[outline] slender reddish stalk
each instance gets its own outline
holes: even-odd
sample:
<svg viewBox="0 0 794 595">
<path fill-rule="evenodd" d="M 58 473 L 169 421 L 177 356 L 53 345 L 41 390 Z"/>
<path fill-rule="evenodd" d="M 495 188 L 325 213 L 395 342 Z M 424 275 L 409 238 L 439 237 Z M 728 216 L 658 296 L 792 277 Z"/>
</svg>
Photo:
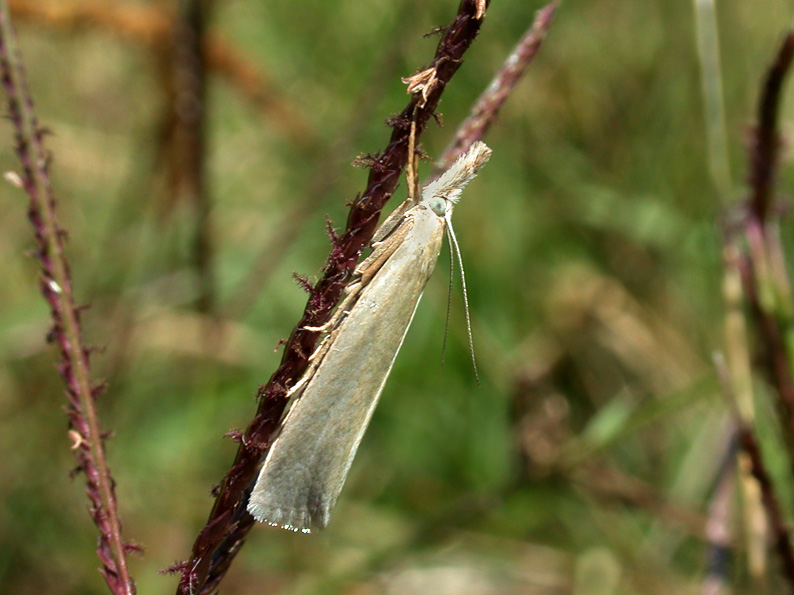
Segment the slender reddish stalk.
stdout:
<svg viewBox="0 0 794 595">
<path fill-rule="evenodd" d="M 497 73 L 488 87 L 479 98 L 472 109 L 471 114 L 458 129 L 453 140 L 436 163 L 432 177 L 436 177 L 448 169 L 450 165 L 476 141 L 481 140 L 487 130 L 495 120 L 502 106 L 514 89 L 537 54 L 551 25 L 554 15 L 559 3 L 555 0 L 538 11 L 532 24 Z"/>
<path fill-rule="evenodd" d="M 785 338 L 791 327 L 790 284 L 783 265 L 783 252 L 776 230 L 779 218 L 774 199 L 774 184 L 779 163 L 780 139 L 778 128 L 778 114 L 781 101 L 783 84 L 794 57 L 794 31 L 790 31 L 785 38 L 765 79 L 759 104 L 758 121 L 751 144 L 749 181 L 752 191 L 746 203 L 742 229 L 747 244 L 741 254 L 736 248 L 735 229 L 726 230 L 726 244 L 732 256 L 728 265 L 739 273 L 751 317 L 759 339 L 755 361 L 763 367 L 770 384 L 777 393 L 777 404 L 783 436 L 791 459 L 794 455 L 794 381 L 791 358 Z M 775 488 L 767 469 L 763 455 L 749 420 L 737 413 L 739 443 L 749 459 L 751 471 L 761 490 L 761 499 L 773 533 L 775 546 L 789 590 L 794 594 L 794 550 Z"/>
<path fill-rule="evenodd" d="M 762 501 L 768 517 L 774 538 L 774 546 L 781 561 L 783 573 L 788 583 L 790 593 L 794 593 L 794 551 L 791 544 L 783 513 L 780 505 L 770 476 L 766 468 L 764 458 L 753 430 L 747 424 L 740 422 L 738 430 L 739 440 L 743 449 L 750 459 L 752 474 L 758 482 L 761 489 Z"/>
<path fill-rule="evenodd" d="M 751 204 L 752 212 L 760 222 L 766 221 L 772 204 L 772 197 L 776 171 L 779 164 L 780 140 L 778 128 L 779 112 L 783 85 L 794 57 L 794 31 L 790 31 L 786 36 L 779 50 L 774 62 L 768 70 L 758 111 L 758 122 L 753 141 L 751 157 L 750 183 L 753 189 Z"/>
<path fill-rule="evenodd" d="M 445 31 L 431 65 L 412 78 L 413 95 L 405 109 L 389 122 L 393 133 L 384 152 L 366 159 L 371 171 L 366 189 L 352 204 L 344 233 L 334 240 L 332 249 L 324 268 L 324 275 L 313 288 L 302 316 L 288 340 L 281 363 L 266 385 L 258 390 L 259 404 L 256 416 L 240 438 L 241 442 L 233 465 L 219 486 L 215 503 L 208 520 L 196 539 L 190 560 L 174 568 L 183 572 L 177 594 L 214 593 L 254 522 L 244 509 L 248 486 L 255 477 L 262 456 L 269 445 L 287 403 L 286 393 L 305 370 L 319 335 L 318 331 L 309 331 L 305 327 L 319 327 L 329 319 L 364 249 L 369 243 L 376 228 L 381 210 L 393 192 L 408 160 L 408 147 L 412 121 L 416 122 L 416 134 L 420 135 L 433 115 L 445 87 L 461 64 L 463 55 L 475 38 L 482 22 L 482 12 L 489 2 L 482 0 L 461 0 L 457 14 Z"/>
<path fill-rule="evenodd" d="M 103 386 L 93 384 L 90 377 L 89 350 L 83 342 L 78 309 L 75 305 L 69 264 L 64 249 L 65 231 L 59 226 L 56 215 L 56 201 L 49 177 L 49 156 L 44 146 L 43 133 L 37 122 L 6 4 L 0 6 L 0 71 L 3 85 L 8 97 L 10 118 L 15 130 L 16 150 L 22 166 L 22 185 L 30 199 L 28 215 L 33 226 L 37 248 L 35 254 L 41 266 L 41 290 L 50 307 L 53 323 L 52 336 L 61 353 L 60 371 L 67 388 L 69 431 L 79 468 L 86 476 L 86 492 L 91 503 L 90 512 L 100 534 L 97 552 L 102 562 L 101 571 L 112 593 L 120 595 L 133 595 L 136 588 L 127 568 L 126 555 L 127 547 L 123 541 L 112 477 L 106 459 L 103 432 L 96 408 L 96 398 Z"/>
<path fill-rule="evenodd" d="M 778 392 L 778 406 L 782 419 L 782 425 L 790 456 L 794 456 L 794 379 L 791 368 L 792 361 L 785 339 L 791 309 L 789 283 L 780 263 L 784 262 L 782 247 L 774 230 L 779 217 L 774 204 L 774 184 L 779 163 L 780 143 L 778 120 L 783 84 L 794 57 L 794 31 L 790 31 L 786 36 L 766 77 L 759 104 L 758 119 L 751 146 L 750 155 L 751 166 L 749 176 L 752 192 L 748 200 L 744 230 L 749 249 L 742 270 L 745 289 L 761 342 L 761 360 L 771 384 Z"/>
</svg>

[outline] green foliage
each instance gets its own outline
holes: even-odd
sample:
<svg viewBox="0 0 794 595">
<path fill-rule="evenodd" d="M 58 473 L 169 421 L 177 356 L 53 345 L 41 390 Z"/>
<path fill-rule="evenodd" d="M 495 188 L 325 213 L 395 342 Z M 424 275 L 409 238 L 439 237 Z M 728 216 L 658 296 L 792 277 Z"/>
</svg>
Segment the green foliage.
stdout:
<svg viewBox="0 0 794 595">
<path fill-rule="evenodd" d="M 494 151 L 492 161 L 467 191 L 454 215 L 465 263 L 482 386 L 473 381 L 457 287 L 445 365 L 440 365 L 448 273 L 441 257 L 327 532 L 315 538 L 257 526 L 227 580 L 228 593 L 329 592 L 368 588 L 374 592 L 571 592 L 587 594 L 696 592 L 702 582 L 706 552 L 702 523 L 728 440 L 727 412 L 710 360 L 722 348 L 723 314 L 720 217 L 735 197 L 715 197 L 709 175 L 692 2 L 569 0 L 562 4 L 542 50 L 485 139 Z M 191 205 L 168 203 L 159 127 L 168 107 L 157 60 L 149 50 L 100 28 L 65 31 L 46 21 L 16 23 L 39 117 L 49 130 L 61 224 L 70 231 L 69 251 L 78 299 L 92 304 L 84 316 L 88 342 L 106 348 L 92 358 L 95 374 L 111 384 L 99 403 L 105 427 L 115 432 L 108 448 L 127 536 L 147 549 L 132 567 L 141 593 L 170 593 L 176 581 L 153 573 L 186 556 L 211 507 L 210 489 L 227 471 L 236 446 L 222 434 L 245 426 L 255 411 L 254 393 L 273 371 L 281 354 L 272 351 L 298 320 L 306 295 L 290 276 L 295 271 L 316 279 L 329 248 L 324 217 L 343 227 L 347 203 L 363 188 L 367 172 L 349 167 L 356 155 L 382 149 L 389 133 L 382 121 L 406 105 L 405 86 L 398 81 L 428 61 L 436 41 L 421 35 L 449 20 L 458 3 L 450 1 L 290 2 L 216 2 L 215 24 L 227 43 L 269 80 L 275 95 L 291 107 L 299 126 L 250 101 L 244 91 L 216 73 L 210 76 L 209 169 L 220 335 L 205 334 L 207 320 L 195 311 Z M 11 593 L 103 593 L 81 479 L 67 481 L 71 461 L 52 347 L 46 343 L 48 312 L 38 292 L 36 263 L 25 255 L 32 245 L 23 193 L 6 185 L 0 199 L 0 457 L 5 461 L 0 488 L 0 582 Z M 734 196 L 742 196 L 747 165 L 744 142 L 764 73 L 793 14 L 785 0 L 717 3 Z M 421 141 L 429 155 L 438 156 L 456 127 L 529 24 L 540 3 L 494 0 L 480 35 L 440 103 L 444 127 L 431 126 Z M 766 441 L 779 482 L 790 483 L 779 440 Z M 8 123 L 3 121 L 0 169 L 16 169 Z M 252 291 L 239 293 L 262 262 Z"/>
</svg>

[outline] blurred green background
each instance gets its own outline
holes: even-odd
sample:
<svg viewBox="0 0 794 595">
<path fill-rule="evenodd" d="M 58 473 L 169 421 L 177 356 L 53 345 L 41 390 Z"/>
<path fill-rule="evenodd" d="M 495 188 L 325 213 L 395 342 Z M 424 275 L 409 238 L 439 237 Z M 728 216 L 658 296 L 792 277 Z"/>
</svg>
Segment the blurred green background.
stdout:
<svg viewBox="0 0 794 595">
<path fill-rule="evenodd" d="M 706 574 L 705 522 L 728 440 L 728 413 L 710 359 L 722 346 L 723 312 L 720 220 L 745 192 L 747 138 L 763 76 L 794 13 L 791 2 L 727 0 L 716 3 L 731 174 L 727 192 L 717 193 L 709 168 L 693 0 L 564 0 L 538 57 L 485 139 L 495 154 L 454 212 L 465 263 L 481 385 L 477 387 L 469 360 L 459 289 L 455 295 L 446 364 L 440 365 L 449 273 L 446 250 L 437 266 L 327 531 L 312 537 L 257 525 L 223 585 L 224 593 L 700 593 Z M 282 353 L 276 347 L 297 321 L 307 299 L 291 273 L 317 278 L 329 249 L 324 217 L 343 228 L 347 202 L 365 187 L 366 171 L 349 166 L 355 156 L 384 148 L 389 132 L 383 121 L 407 104 L 403 78 L 430 60 L 438 38 L 422 35 L 450 21 L 458 5 L 454 0 L 287 1 L 230 0 L 216 3 L 211 29 L 271 90 L 259 101 L 237 81 L 213 69 L 209 79 L 208 161 L 219 339 L 207 340 L 204 316 L 196 311 L 192 205 L 171 200 L 162 131 L 170 108 L 159 44 L 101 20 L 67 18 L 82 1 L 16 2 L 18 34 L 40 120 L 50 129 L 54 178 L 78 299 L 91 305 L 84 318 L 87 341 L 104 349 L 93 357 L 94 375 L 110 382 L 100 404 L 105 428 L 115 432 L 108 449 L 127 537 L 147 550 L 131 564 L 141 594 L 173 592 L 177 579 L 155 573 L 186 556 L 211 507 L 210 490 L 228 468 L 237 446 L 222 434 L 245 427 L 255 410 L 255 388 L 268 380 Z M 37 288 L 37 271 L 23 193 L 5 183 L 0 194 L 0 461 L 0 582 L 5 593 L 104 593 L 82 478 L 69 479 L 73 467 L 54 348 L 46 343 L 49 312 Z M 438 156 L 480 92 L 530 24 L 540 1 L 494 0 L 476 43 L 442 98 L 443 128 L 431 125 L 421 142 L 428 155 Z M 142 11 L 137 23 L 145 32 L 171 3 L 126 1 L 123 8 Z M 737 511 L 733 579 L 739 593 L 749 585 Z M 17 169 L 10 124 L 2 120 L 1 170 Z M 761 390 L 760 423 L 770 408 Z M 768 447 L 773 468 L 778 458 L 773 440 Z M 785 105 L 784 132 L 794 112 Z M 784 162 L 782 189 L 792 175 Z"/>
</svg>

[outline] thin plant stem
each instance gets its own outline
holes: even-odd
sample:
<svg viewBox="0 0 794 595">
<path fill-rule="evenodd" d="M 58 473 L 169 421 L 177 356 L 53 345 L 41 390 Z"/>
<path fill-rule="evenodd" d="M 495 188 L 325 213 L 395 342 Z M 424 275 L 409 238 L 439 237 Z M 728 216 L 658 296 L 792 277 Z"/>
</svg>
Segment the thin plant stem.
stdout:
<svg viewBox="0 0 794 595">
<path fill-rule="evenodd" d="M 180 595 L 215 592 L 253 524 L 253 519 L 244 509 L 248 488 L 255 476 L 262 456 L 268 447 L 286 406 L 288 388 L 296 383 L 305 370 L 320 333 L 305 327 L 318 328 L 328 321 L 364 249 L 374 234 L 382 208 L 391 196 L 408 160 L 408 143 L 412 120 L 416 122 L 416 135 L 421 134 L 434 113 L 446 85 L 461 65 L 463 55 L 474 40 L 481 26 L 483 13 L 489 2 L 481 0 L 462 0 L 455 16 L 440 41 L 431 65 L 407 80 L 412 97 L 405 109 L 389 121 L 392 131 L 390 142 L 383 152 L 362 160 L 371 168 L 367 188 L 352 204 L 344 233 L 333 240 L 333 246 L 324 268 L 324 276 L 314 285 L 303 314 L 287 342 L 281 363 L 266 385 L 258 390 L 259 406 L 255 417 L 240 438 L 240 445 L 232 467 L 218 488 L 216 500 L 207 522 L 195 541 L 190 559 L 172 569 L 183 574 L 177 590 Z"/>
<path fill-rule="evenodd" d="M 22 166 L 22 186 L 30 198 L 28 216 L 33 226 L 37 248 L 35 254 L 41 266 L 41 290 L 51 309 L 53 324 L 51 335 L 61 352 L 60 373 L 67 387 L 69 433 L 79 468 L 86 476 L 86 492 L 91 503 L 90 512 L 100 534 L 97 552 L 102 563 L 101 571 L 112 594 L 134 595 L 136 587 L 127 567 L 127 546 L 123 540 L 113 480 L 106 458 L 104 442 L 106 435 L 102 428 L 96 407 L 96 399 L 103 385 L 93 384 L 90 375 L 89 350 L 82 338 L 79 310 L 75 303 L 69 263 L 65 254 L 64 238 L 66 234 L 57 221 L 56 202 L 49 175 L 49 155 L 43 143 L 44 133 L 37 121 L 6 3 L 0 1 L 0 69 L 3 86 L 7 94 L 10 117 L 16 135 L 16 151 Z"/>
<path fill-rule="evenodd" d="M 440 176 L 462 154 L 477 140 L 481 140 L 496 118 L 500 110 L 537 54 L 551 25 L 559 3 L 555 0 L 538 11 L 532 24 L 498 71 L 488 87 L 480 96 L 473 107 L 469 116 L 458 128 L 452 141 L 438 160 L 431 175 L 432 179 Z"/>
<path fill-rule="evenodd" d="M 213 0 L 181 0 L 178 20 L 174 32 L 174 72 L 173 83 L 175 90 L 173 112 L 175 116 L 175 152 L 178 157 L 169 173 L 173 178 L 172 186 L 178 198 L 185 198 L 192 206 L 195 220 L 192 256 L 198 279 L 198 291 L 197 308 L 201 313 L 209 313 L 214 309 L 215 295 L 210 214 L 211 202 L 206 173 L 206 97 L 207 61 L 204 50 L 208 16 Z"/>
<path fill-rule="evenodd" d="M 782 95 L 783 83 L 794 58 L 794 31 L 790 31 L 786 36 L 765 78 L 759 104 L 758 121 L 750 148 L 750 174 L 751 194 L 747 201 L 743 230 L 747 241 L 748 249 L 741 269 L 745 290 L 758 334 L 762 340 L 760 360 L 766 369 L 768 379 L 778 394 L 777 402 L 781 417 L 781 424 L 790 457 L 794 458 L 794 378 L 791 367 L 792 363 L 787 337 L 791 330 L 790 284 L 784 269 L 784 256 L 776 229 L 779 216 L 774 201 L 774 183 L 779 163 L 780 144 L 778 116 Z"/>
<path fill-rule="evenodd" d="M 339 181 L 338 169 L 341 155 L 347 155 L 365 130 L 368 117 L 372 114 L 378 99 L 382 99 L 387 80 L 392 79 L 403 48 L 401 40 L 411 35 L 410 17 L 415 8 L 411 2 L 404 2 L 394 21 L 404 24 L 387 47 L 383 49 L 369 78 L 356 100 L 349 108 L 345 120 L 339 127 L 333 145 L 327 148 L 302 196 L 274 227 L 274 231 L 263 238 L 263 243 L 244 278 L 232 292 L 221 310 L 224 318 L 243 319 L 254 303 L 260 296 L 261 290 L 285 254 L 293 247 L 293 243 L 315 210 L 329 195 Z M 321 143 L 316 141 L 301 145 L 301 150 L 307 153 L 317 150 Z"/>
<path fill-rule="evenodd" d="M 794 381 L 787 338 L 791 324 L 790 284 L 785 270 L 782 248 L 776 231 L 779 218 L 774 199 L 774 184 L 779 161 L 779 146 L 778 115 L 784 81 L 794 56 L 794 30 L 786 36 L 765 78 L 759 103 L 758 120 L 751 143 L 749 180 L 751 192 L 743 208 L 741 225 L 727 226 L 724 235 L 726 280 L 738 279 L 725 287 L 736 286 L 731 293 L 727 293 L 728 317 L 726 321 L 726 341 L 731 369 L 723 375 L 731 377 L 731 387 L 735 392 L 739 442 L 742 448 L 739 469 L 744 476 L 751 474 L 756 480 L 759 493 L 747 501 L 760 499 L 774 537 L 774 542 L 790 592 L 794 593 L 794 553 L 777 494 L 753 429 L 752 383 L 750 375 L 748 341 L 743 329 L 736 324 L 742 296 L 748 306 L 751 324 L 758 337 L 758 352 L 752 360 L 764 369 L 770 385 L 777 394 L 776 402 L 784 441 L 791 465 L 794 461 Z M 755 561 L 753 552 L 763 556 L 763 547 L 755 547 L 750 543 L 750 571 L 758 580 L 762 580 L 763 562 Z M 740 248 L 737 235 L 741 230 L 746 244 Z"/>
<path fill-rule="evenodd" d="M 767 514 L 774 538 L 774 546 L 781 561 L 783 574 L 788 584 L 788 591 L 794 594 L 794 554 L 782 510 L 769 474 L 756 436 L 752 428 L 746 424 L 740 423 L 738 430 L 739 440 L 743 450 L 747 454 L 752 474 L 759 483 L 763 503 Z"/>
<path fill-rule="evenodd" d="M 725 251 L 725 278 L 723 284 L 723 293 L 727 309 L 725 331 L 726 357 L 721 353 L 715 353 L 713 360 L 725 400 L 733 414 L 734 422 L 731 427 L 734 461 L 743 504 L 740 513 L 744 528 L 743 537 L 749 573 L 754 588 L 761 589 L 766 582 L 768 525 L 761 487 L 752 470 L 752 460 L 740 447 L 737 428 L 740 424 L 750 428 L 755 417 L 752 398 L 750 353 L 745 332 L 745 321 L 740 311 L 743 296 L 738 272 L 735 266 L 734 257 L 737 252 L 729 242 Z M 718 557 L 719 544 L 711 544 L 712 537 L 709 533 L 710 545 L 714 553 L 712 557 Z M 704 588 L 709 585 L 716 587 L 716 576 L 714 581 L 705 581 Z M 711 559 L 711 563 L 716 564 L 718 560 Z M 724 542 L 721 547 L 728 548 Z"/>
<path fill-rule="evenodd" d="M 727 146 L 726 124 L 718 30 L 714 0 L 694 0 L 697 43 L 701 72 L 700 76 L 708 144 L 708 162 L 712 185 L 719 201 L 726 201 L 729 195 L 731 186 L 731 177 Z"/>
<path fill-rule="evenodd" d="M 750 183 L 753 189 L 751 208 L 754 215 L 759 221 L 766 222 L 771 210 L 776 171 L 779 164 L 780 143 L 779 130 L 779 113 L 782 96 L 782 87 L 794 57 L 794 31 L 787 34 L 772 65 L 768 70 L 758 110 L 758 121 L 751 150 L 751 160 Z"/>
</svg>

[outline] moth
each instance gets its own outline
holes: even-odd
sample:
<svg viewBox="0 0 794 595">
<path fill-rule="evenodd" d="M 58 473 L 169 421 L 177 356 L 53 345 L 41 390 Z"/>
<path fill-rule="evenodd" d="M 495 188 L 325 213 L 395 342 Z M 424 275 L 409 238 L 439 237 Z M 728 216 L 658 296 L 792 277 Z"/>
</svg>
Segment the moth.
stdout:
<svg viewBox="0 0 794 595">
<path fill-rule="evenodd" d="M 446 231 L 456 249 L 457 243 L 451 225 L 451 214 L 464 188 L 491 156 L 491 151 L 483 142 L 475 142 L 446 172 L 423 188 L 420 199 L 408 198 L 375 232 L 372 253 L 357 266 L 345 297 L 326 327 L 328 334 L 312 356 L 307 371 L 290 390 L 291 404 L 281 423 L 279 432 L 267 454 L 247 505 L 248 510 L 256 520 L 296 531 L 309 532 L 326 527 L 355 455 L 412 320 L 424 288 L 435 266 Z"/>
</svg>

